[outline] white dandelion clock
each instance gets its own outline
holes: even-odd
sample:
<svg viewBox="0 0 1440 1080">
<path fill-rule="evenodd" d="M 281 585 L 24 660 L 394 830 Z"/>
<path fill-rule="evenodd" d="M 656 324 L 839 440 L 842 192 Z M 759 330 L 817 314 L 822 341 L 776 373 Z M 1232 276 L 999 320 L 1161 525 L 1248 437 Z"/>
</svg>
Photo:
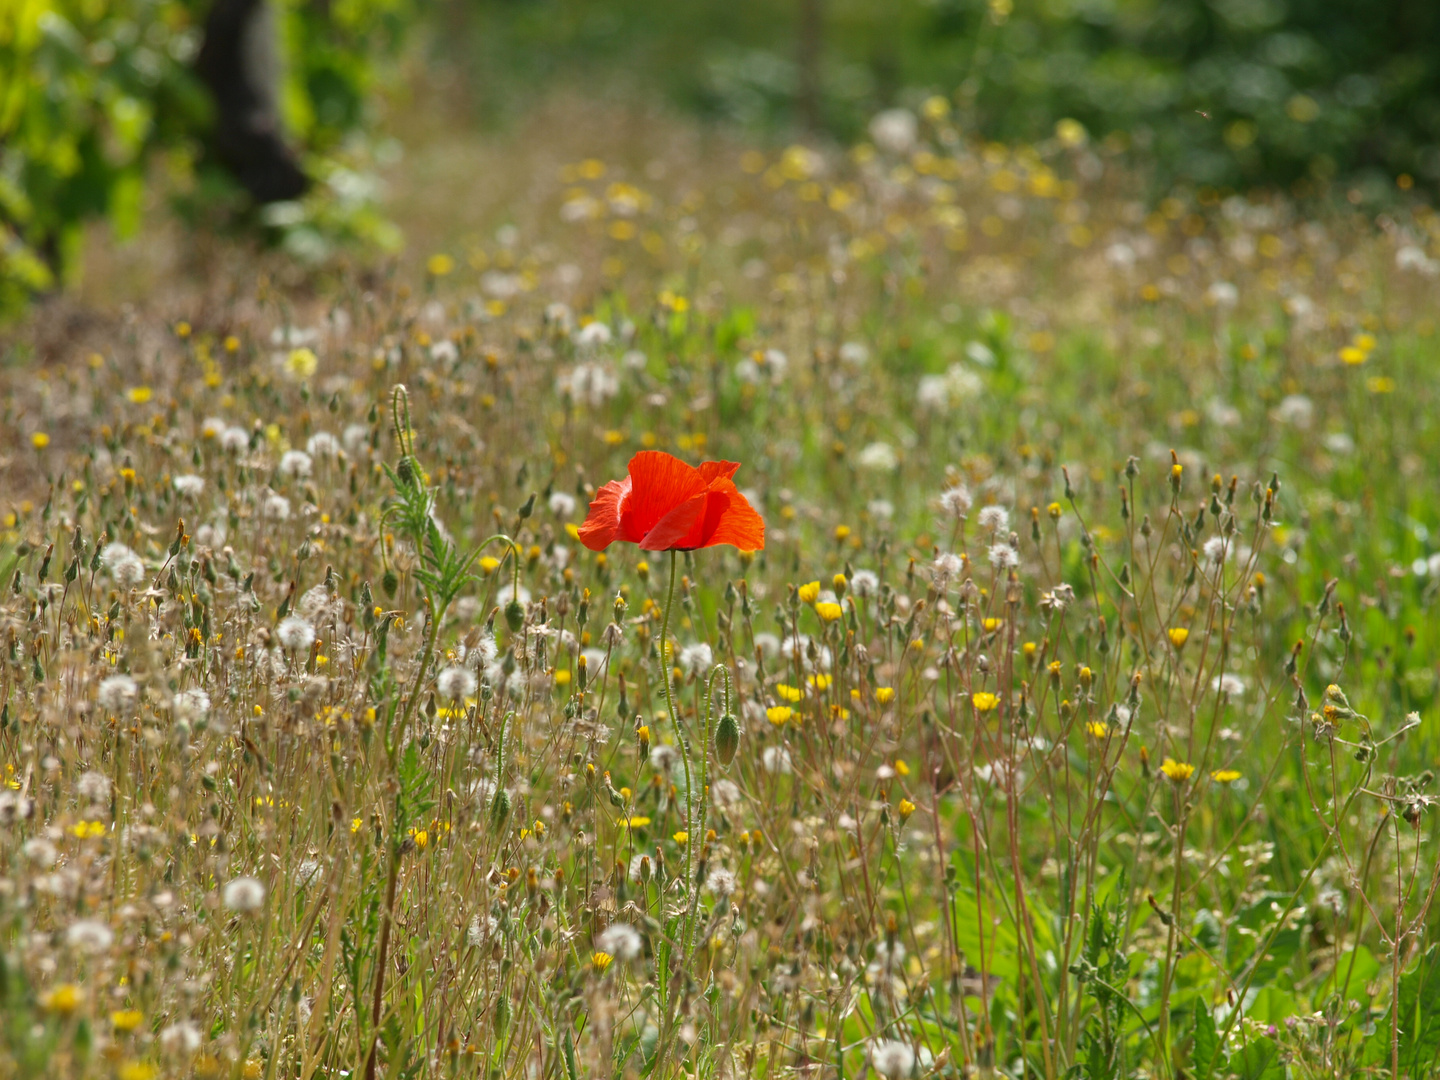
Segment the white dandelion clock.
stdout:
<svg viewBox="0 0 1440 1080">
<path fill-rule="evenodd" d="M 266 896 L 265 886 L 255 877 L 243 876 L 227 882 L 222 892 L 222 902 L 227 909 L 242 914 L 249 914 L 257 912 L 263 907 Z"/>
<path fill-rule="evenodd" d="M 282 647 L 291 654 L 309 650 L 316 638 L 315 627 L 308 621 L 300 616 L 292 615 L 282 620 L 278 626 L 276 633 Z"/>
<path fill-rule="evenodd" d="M 116 674 L 101 680 L 98 691 L 98 703 L 109 714 L 116 714 L 133 707 L 138 698 L 138 685 L 134 679 L 125 674 Z"/>
<path fill-rule="evenodd" d="M 65 938 L 68 946 L 80 952 L 95 954 L 108 950 L 113 943 L 114 935 L 110 927 L 101 921 L 88 919 L 74 922 L 67 928 Z"/>
<path fill-rule="evenodd" d="M 478 682 L 475 673 L 463 666 L 450 666 L 443 669 L 436 677 L 436 689 L 441 697 L 452 702 L 462 702 L 476 693 Z"/>
</svg>

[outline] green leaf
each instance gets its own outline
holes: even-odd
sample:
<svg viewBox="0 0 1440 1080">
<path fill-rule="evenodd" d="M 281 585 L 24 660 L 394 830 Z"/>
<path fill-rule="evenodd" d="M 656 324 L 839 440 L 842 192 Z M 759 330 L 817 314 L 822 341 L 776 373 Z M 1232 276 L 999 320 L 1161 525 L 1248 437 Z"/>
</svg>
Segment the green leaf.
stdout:
<svg viewBox="0 0 1440 1080">
<path fill-rule="evenodd" d="M 1208 1080 L 1214 1070 L 1219 1052 L 1219 1042 L 1217 1030 L 1211 1012 L 1202 1001 L 1197 999 L 1195 1005 L 1194 1045 L 1192 1050 L 1191 1061 L 1196 1080 Z"/>
<path fill-rule="evenodd" d="M 1415 969 L 1402 977 L 1399 988 L 1400 1062 L 1401 1073 L 1417 1077 L 1429 1070 L 1440 1057 L 1440 945 L 1432 945 Z"/>
<path fill-rule="evenodd" d="M 1285 1068 L 1280 1056 L 1279 1047 L 1273 1038 L 1259 1038 L 1248 1043 L 1241 1051 L 1235 1063 L 1234 1073 L 1242 1080 L 1282 1080 L 1285 1076 Z"/>
</svg>

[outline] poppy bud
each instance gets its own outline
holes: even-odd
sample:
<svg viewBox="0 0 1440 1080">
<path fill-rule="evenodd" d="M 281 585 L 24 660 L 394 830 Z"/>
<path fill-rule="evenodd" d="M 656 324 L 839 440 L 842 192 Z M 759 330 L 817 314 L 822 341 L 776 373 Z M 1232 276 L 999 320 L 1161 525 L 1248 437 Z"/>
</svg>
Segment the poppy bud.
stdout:
<svg viewBox="0 0 1440 1080">
<path fill-rule="evenodd" d="M 509 794 L 503 787 L 496 792 L 491 805 L 491 815 L 492 827 L 498 831 L 503 827 L 509 815 L 511 807 L 511 802 Z"/>
<path fill-rule="evenodd" d="M 728 767 L 733 760 L 738 748 L 741 734 L 736 717 L 728 712 L 721 716 L 715 732 L 715 747 L 716 757 L 721 767 Z"/>
<path fill-rule="evenodd" d="M 393 598 L 398 588 L 399 581 L 398 576 L 393 569 L 387 569 L 382 576 L 382 587 L 387 597 Z"/>
<path fill-rule="evenodd" d="M 396 477 L 407 487 L 413 484 L 416 475 L 412 459 L 407 455 L 401 457 L 396 469 Z"/>
<path fill-rule="evenodd" d="M 512 633 L 518 633 L 523 626 L 524 618 L 524 609 L 517 598 L 512 598 L 505 607 L 505 614 L 506 622 Z"/>
<path fill-rule="evenodd" d="M 510 1011 L 509 1000 L 503 995 L 499 995 L 496 1001 L 493 1022 L 495 1034 L 502 1038 L 508 1029 L 510 1018 Z"/>
</svg>

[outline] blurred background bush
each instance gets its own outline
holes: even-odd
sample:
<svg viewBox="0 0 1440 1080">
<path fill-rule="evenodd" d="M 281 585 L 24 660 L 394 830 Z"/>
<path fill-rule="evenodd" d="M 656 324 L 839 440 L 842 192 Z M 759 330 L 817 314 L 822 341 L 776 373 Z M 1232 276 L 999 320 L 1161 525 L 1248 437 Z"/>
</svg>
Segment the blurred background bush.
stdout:
<svg viewBox="0 0 1440 1080">
<path fill-rule="evenodd" d="M 304 259 L 322 259 L 337 241 L 357 240 L 392 249 L 399 238 L 377 209 L 372 172 L 384 153 L 371 104 L 400 52 L 459 71 L 470 116 L 478 123 L 501 123 L 558 83 L 658 96 L 699 115 L 755 129 L 755 137 L 861 139 L 876 112 L 944 95 L 964 130 L 986 140 L 1033 141 L 1051 137 L 1064 119 L 1127 155 L 1157 195 L 1178 184 L 1226 189 L 1274 188 L 1302 198 L 1341 195 L 1356 203 L 1376 203 L 1414 185 L 1429 193 L 1440 178 L 1440 4 L 1429 0 L 963 0 L 274 0 L 284 48 L 282 112 L 317 188 L 303 200 L 255 211 L 204 150 L 211 105 L 191 70 L 209 0 L 8 0 L 0 5 L 0 310 L 56 283 L 72 266 L 82 223 L 103 215 L 120 234 L 134 229 L 146 185 L 164 184 L 179 213 L 251 224 Z"/>
</svg>

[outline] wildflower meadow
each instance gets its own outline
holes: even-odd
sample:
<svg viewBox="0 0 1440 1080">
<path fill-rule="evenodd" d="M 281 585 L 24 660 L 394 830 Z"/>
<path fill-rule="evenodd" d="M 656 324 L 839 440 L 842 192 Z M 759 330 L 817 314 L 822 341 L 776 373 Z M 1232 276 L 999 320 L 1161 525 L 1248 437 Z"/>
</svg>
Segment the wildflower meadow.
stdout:
<svg viewBox="0 0 1440 1080">
<path fill-rule="evenodd" d="M 1383 213 L 1183 186 L 1152 199 L 1107 142 L 1072 119 L 1034 144 L 978 141 L 934 98 L 877 115 L 853 146 L 672 139 L 665 121 L 611 153 L 586 129 L 514 153 L 515 195 L 485 228 L 432 229 L 395 261 L 295 275 L 272 253 L 226 256 L 219 270 L 177 267 L 143 301 L 107 307 L 56 299 L 5 331 L 0 434 L 0 1077 L 277 1080 L 877 1077 L 1186 1078 L 1434 1077 L 1440 1070 L 1440 853 L 1434 772 L 1440 761 L 1439 215 L 1401 193 Z M 408 194 L 434 221 L 460 205 L 441 185 Z"/>
</svg>

